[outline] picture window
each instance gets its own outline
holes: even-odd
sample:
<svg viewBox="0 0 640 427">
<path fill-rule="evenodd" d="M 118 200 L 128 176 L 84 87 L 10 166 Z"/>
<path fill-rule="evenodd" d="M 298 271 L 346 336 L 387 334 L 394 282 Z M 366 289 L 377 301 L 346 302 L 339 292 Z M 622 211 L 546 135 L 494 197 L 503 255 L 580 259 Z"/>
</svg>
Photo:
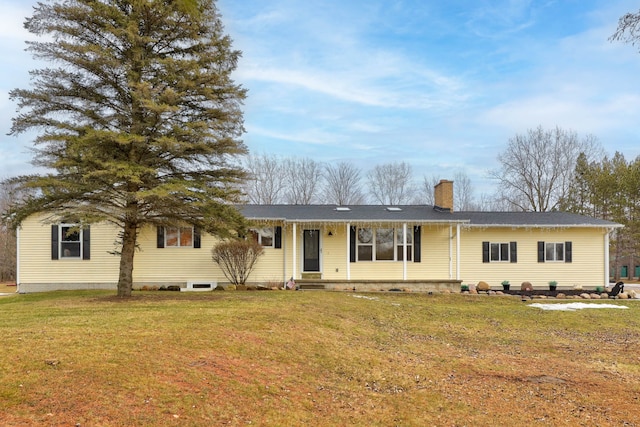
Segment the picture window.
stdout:
<svg viewBox="0 0 640 427">
<path fill-rule="evenodd" d="M 403 261 L 403 228 L 358 228 L 357 233 L 357 261 Z M 406 249 L 408 262 L 412 260 L 413 246 L 413 237 L 411 233 L 407 233 Z"/>
</svg>

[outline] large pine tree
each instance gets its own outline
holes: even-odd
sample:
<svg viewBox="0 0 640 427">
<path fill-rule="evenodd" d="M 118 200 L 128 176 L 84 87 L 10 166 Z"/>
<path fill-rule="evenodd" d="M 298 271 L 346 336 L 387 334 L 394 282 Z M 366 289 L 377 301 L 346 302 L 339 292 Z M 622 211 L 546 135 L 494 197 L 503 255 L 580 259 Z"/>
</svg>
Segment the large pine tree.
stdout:
<svg viewBox="0 0 640 427">
<path fill-rule="evenodd" d="M 31 88 L 13 90 L 9 96 L 18 102 L 20 114 L 14 118 L 11 133 L 17 134 L 34 129 L 40 131 L 34 142 L 34 164 L 46 168 L 50 173 L 15 177 L 12 182 L 36 191 L 35 196 L 19 206 L 12 216 L 17 223 L 35 212 L 48 212 L 52 221 L 71 218 L 82 223 L 104 221 L 115 223 L 120 230 L 120 266 L 118 296 L 131 296 L 133 264 L 138 232 L 145 225 L 163 226 L 189 224 L 219 235 L 228 233 L 242 225 L 242 217 L 231 205 L 239 200 L 238 183 L 245 175 L 235 158 L 247 151 L 240 138 L 243 132 L 242 102 L 246 91 L 232 81 L 231 74 L 236 67 L 241 52 L 231 49 L 231 40 L 225 33 L 214 0 L 56 0 L 35 6 L 33 16 L 26 20 L 25 27 L 43 39 L 27 43 L 35 58 L 47 61 L 50 67 L 32 71 Z"/>
</svg>

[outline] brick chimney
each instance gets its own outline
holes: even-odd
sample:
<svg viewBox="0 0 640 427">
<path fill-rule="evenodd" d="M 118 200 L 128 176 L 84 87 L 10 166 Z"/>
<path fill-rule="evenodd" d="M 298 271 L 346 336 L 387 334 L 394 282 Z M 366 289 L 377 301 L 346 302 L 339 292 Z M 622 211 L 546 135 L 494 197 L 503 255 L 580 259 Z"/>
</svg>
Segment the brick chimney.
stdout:
<svg viewBox="0 0 640 427">
<path fill-rule="evenodd" d="M 454 202 L 453 193 L 453 181 L 447 180 L 440 180 L 440 182 L 434 186 L 434 209 L 439 210 L 453 212 L 453 200 Z"/>
</svg>

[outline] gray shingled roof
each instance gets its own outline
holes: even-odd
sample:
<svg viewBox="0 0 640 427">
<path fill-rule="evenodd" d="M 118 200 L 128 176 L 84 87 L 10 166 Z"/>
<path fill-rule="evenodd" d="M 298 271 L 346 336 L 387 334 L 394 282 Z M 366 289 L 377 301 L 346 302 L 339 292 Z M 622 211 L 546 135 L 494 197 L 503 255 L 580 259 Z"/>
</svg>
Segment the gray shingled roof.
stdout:
<svg viewBox="0 0 640 427">
<path fill-rule="evenodd" d="M 575 226 L 598 227 L 620 227 L 621 225 L 614 222 L 599 219 L 565 212 L 458 212 L 451 214 L 455 217 L 461 217 L 469 220 L 470 225 L 487 226 L 507 226 L 511 225 L 516 226 Z"/>
<path fill-rule="evenodd" d="M 352 223 L 373 222 L 447 223 L 458 223 L 473 226 L 540 226 L 544 227 L 559 226 L 620 227 L 617 223 L 564 212 L 451 212 L 434 209 L 431 205 L 409 205 L 395 206 L 398 210 L 390 210 L 387 206 L 375 205 L 354 205 L 348 206 L 349 210 L 340 210 L 336 205 L 240 205 L 239 210 L 249 219 L 270 221 L 279 220 L 287 222 L 348 222 Z"/>
</svg>

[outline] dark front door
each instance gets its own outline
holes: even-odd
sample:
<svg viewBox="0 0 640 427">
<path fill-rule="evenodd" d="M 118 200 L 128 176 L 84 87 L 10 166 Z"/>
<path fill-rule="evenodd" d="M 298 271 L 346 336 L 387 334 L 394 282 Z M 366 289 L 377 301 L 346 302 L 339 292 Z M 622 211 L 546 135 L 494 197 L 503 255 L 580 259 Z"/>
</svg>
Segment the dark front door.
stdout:
<svg viewBox="0 0 640 427">
<path fill-rule="evenodd" d="M 303 270 L 306 272 L 319 272 L 320 270 L 320 231 L 318 230 L 304 230 L 303 261 Z"/>
</svg>

